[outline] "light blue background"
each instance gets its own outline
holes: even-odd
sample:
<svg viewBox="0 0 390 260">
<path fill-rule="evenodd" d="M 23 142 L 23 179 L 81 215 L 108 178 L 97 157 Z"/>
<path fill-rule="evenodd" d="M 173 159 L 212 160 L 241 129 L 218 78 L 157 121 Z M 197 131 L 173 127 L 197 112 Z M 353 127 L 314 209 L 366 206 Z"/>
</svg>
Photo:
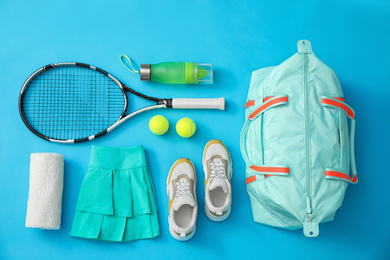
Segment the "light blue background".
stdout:
<svg viewBox="0 0 390 260">
<path fill-rule="evenodd" d="M 0 259 L 221 259 L 256 258 L 265 259 L 390 259 L 390 211 L 388 174 L 389 148 L 390 40 L 390 1 L 180 1 L 21 1 L 1 0 L 0 5 L 0 105 L 1 130 L 0 173 Z M 245 189 L 244 162 L 239 151 L 239 134 L 244 121 L 244 106 L 252 70 L 279 64 L 296 52 L 296 42 L 300 39 L 311 40 L 314 53 L 337 72 L 347 101 L 357 111 L 356 154 L 359 183 L 348 188 L 343 205 L 333 222 L 320 225 L 320 236 L 314 239 L 304 237 L 302 230 L 286 231 L 253 223 L 248 196 Z M 164 110 L 147 112 L 128 121 L 110 134 L 91 142 L 74 145 L 60 145 L 47 142 L 35 136 L 24 125 L 18 113 L 18 96 L 25 79 L 39 67 L 53 62 L 80 61 L 103 68 L 137 90 L 150 95 L 166 97 L 226 97 L 226 111 L 182 111 Z M 155 239 L 123 243 L 110 243 L 73 238 L 69 236 L 78 193 L 87 168 L 91 144 L 116 147 L 144 144 L 157 195 L 161 236 Z M 34 152 L 58 152 L 65 156 L 65 182 L 63 196 L 62 228 L 58 231 L 45 231 L 25 228 L 25 221 L 29 182 L 29 155 Z M 188 242 L 182 244 L 171 237 L 168 230 L 167 215 L 168 202 L 165 181 L 171 164 L 180 157 L 189 157 L 194 163 L 199 175 L 197 189 L 199 208 L 196 236 Z M 203 147 L 212 138 L 220 138 L 230 150 L 234 162 L 232 215 L 220 224 L 209 221 L 203 212 L 204 186 L 201 160 Z M 210 86 L 173 86 L 141 82 L 138 76 L 127 71 L 118 60 L 121 53 L 131 56 L 136 64 L 170 61 L 186 61 L 209 62 L 214 65 L 215 84 Z M 191 139 L 182 139 L 174 131 L 175 123 L 182 117 L 191 117 L 197 124 L 197 133 Z M 154 136 L 148 129 L 148 121 L 155 113 L 167 117 L 171 125 L 169 132 L 163 136 Z M 146 103 L 137 99 L 132 109 Z"/>
</svg>

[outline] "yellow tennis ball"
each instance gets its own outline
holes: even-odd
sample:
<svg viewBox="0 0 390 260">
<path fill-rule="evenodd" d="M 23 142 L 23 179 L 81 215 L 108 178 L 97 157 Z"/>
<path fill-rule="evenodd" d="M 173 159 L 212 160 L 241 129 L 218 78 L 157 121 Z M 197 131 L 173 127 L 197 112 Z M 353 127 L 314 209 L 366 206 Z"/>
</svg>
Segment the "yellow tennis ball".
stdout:
<svg viewBox="0 0 390 260">
<path fill-rule="evenodd" d="M 149 128 L 153 134 L 160 135 L 162 135 L 168 131 L 169 127 L 169 123 L 167 119 L 163 116 L 159 115 L 155 115 L 157 116 L 152 117 L 149 122 Z"/>
<path fill-rule="evenodd" d="M 192 119 L 188 118 L 183 118 L 179 120 L 176 125 L 176 130 L 179 135 L 184 138 L 188 138 L 192 136 L 195 133 L 196 129 L 196 125 Z"/>
</svg>

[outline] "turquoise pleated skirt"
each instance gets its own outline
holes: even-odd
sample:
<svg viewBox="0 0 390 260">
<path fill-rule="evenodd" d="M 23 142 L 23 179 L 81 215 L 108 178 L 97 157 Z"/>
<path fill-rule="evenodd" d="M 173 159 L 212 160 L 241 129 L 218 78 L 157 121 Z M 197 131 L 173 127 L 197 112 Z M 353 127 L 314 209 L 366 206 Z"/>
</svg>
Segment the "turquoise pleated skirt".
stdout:
<svg viewBox="0 0 390 260">
<path fill-rule="evenodd" d="M 146 162 L 145 154 L 143 146 L 137 146 L 121 148 L 113 148 L 96 146 L 92 146 L 89 169 L 84 179 L 79 195 L 70 236 L 108 241 L 130 241 L 138 239 L 153 238 L 160 234 L 157 213 L 157 206 L 154 187 Z"/>
</svg>

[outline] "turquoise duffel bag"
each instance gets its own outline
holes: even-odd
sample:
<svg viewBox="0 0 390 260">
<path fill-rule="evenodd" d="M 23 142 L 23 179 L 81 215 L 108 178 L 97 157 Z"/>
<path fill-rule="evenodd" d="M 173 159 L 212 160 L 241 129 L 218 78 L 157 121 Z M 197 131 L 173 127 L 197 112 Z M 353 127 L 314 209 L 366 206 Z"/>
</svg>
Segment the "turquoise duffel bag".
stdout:
<svg viewBox="0 0 390 260">
<path fill-rule="evenodd" d="M 298 229 L 303 227 L 304 234 L 309 237 L 316 237 L 319 233 L 319 223 L 333 220 L 336 211 L 341 206 L 348 183 L 357 183 L 354 149 L 355 115 L 354 111 L 345 101 L 340 83 L 334 71 L 312 53 L 311 42 L 301 39 L 298 43 L 298 52 L 280 65 L 253 71 L 245 109 L 246 121 L 242 130 L 240 142 L 241 152 L 246 163 L 246 183 L 251 202 L 254 219 L 257 223 L 289 229 Z M 351 119 L 349 136 L 348 118 Z M 352 176 L 348 175 L 351 167 Z"/>
</svg>

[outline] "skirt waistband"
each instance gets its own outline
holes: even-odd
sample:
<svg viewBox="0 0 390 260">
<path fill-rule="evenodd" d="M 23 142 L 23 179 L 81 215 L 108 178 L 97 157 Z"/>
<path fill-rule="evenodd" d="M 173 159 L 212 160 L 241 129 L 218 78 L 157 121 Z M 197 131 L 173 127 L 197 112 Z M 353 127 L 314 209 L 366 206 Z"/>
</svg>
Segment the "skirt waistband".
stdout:
<svg viewBox="0 0 390 260">
<path fill-rule="evenodd" d="M 133 168 L 143 167 L 147 167 L 145 153 L 143 146 L 141 145 L 129 147 L 115 148 L 99 146 L 92 145 L 91 150 L 91 155 L 89 165 L 89 167 L 96 168 L 103 168 L 115 170 L 125 170 Z"/>
</svg>

